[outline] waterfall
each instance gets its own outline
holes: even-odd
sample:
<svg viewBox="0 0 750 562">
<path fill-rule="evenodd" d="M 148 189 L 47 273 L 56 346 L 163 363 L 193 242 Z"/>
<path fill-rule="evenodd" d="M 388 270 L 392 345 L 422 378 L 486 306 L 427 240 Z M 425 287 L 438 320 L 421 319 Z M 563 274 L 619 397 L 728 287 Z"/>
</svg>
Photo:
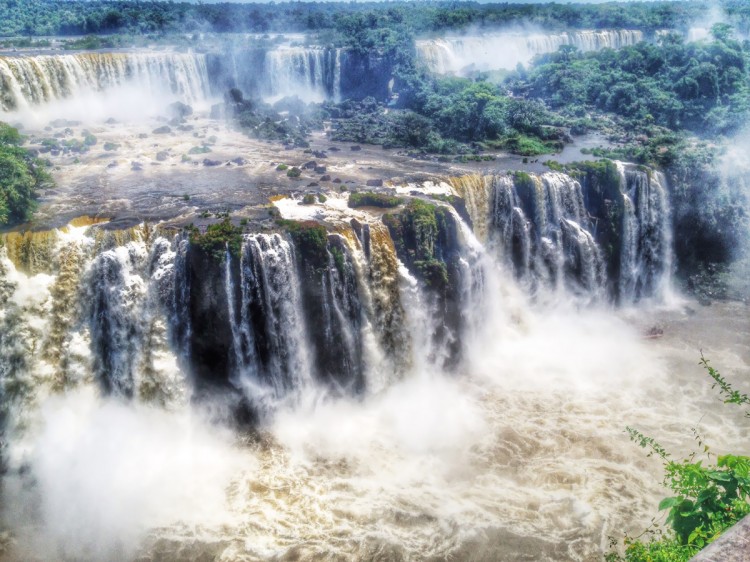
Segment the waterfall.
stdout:
<svg viewBox="0 0 750 562">
<path fill-rule="evenodd" d="M 341 80 L 341 49 L 333 49 L 283 46 L 266 52 L 262 78 L 258 77 L 262 83 L 261 91 L 263 95 L 269 98 L 296 95 L 308 101 L 322 101 L 326 99 L 336 99 L 340 98 Z"/>
<path fill-rule="evenodd" d="M 635 166 L 617 163 L 621 178 L 623 193 L 623 247 L 621 255 L 620 294 L 623 302 L 632 303 L 645 296 L 657 295 L 663 298 L 669 289 L 672 269 L 672 244 L 669 199 L 665 186 L 667 181 L 660 172 L 639 168 Z"/>
<path fill-rule="evenodd" d="M 571 45 L 582 51 L 592 51 L 608 48 L 617 49 L 637 44 L 645 39 L 644 33 L 638 30 L 589 30 L 583 31 L 556 33 L 536 33 L 532 34 L 509 32 L 503 32 L 478 36 L 467 36 L 417 40 L 416 44 L 418 55 L 431 71 L 441 74 L 450 73 L 459 73 L 467 69 L 484 71 L 515 68 L 517 64 L 526 64 L 536 55 L 557 51 L 562 45 Z"/>
<path fill-rule="evenodd" d="M 199 390 L 224 387 L 246 401 L 257 415 L 267 416 L 283 402 L 294 402 L 311 385 L 322 384 L 339 393 L 381 392 L 412 364 L 412 348 L 405 324 L 396 250 L 385 225 L 354 223 L 328 235 L 323 264 L 312 264 L 303 242 L 280 233 L 244 234 L 239 255 L 227 248 L 220 256 L 206 254 L 183 234 L 166 234 L 144 226 L 124 231 L 109 231 L 87 226 L 37 233 L 4 235 L 0 249 L 0 320 L 4 328 L 0 341 L 0 388 L 19 388 L 32 394 L 20 398 L 22 402 L 35 399 L 35 393 L 92 383 L 105 394 L 136 401 L 171 404 L 183 401 L 191 384 Z M 32 376 L 49 382 L 19 385 L 19 378 Z"/>
<path fill-rule="evenodd" d="M 206 99 L 211 91 L 204 54 L 119 52 L 111 53 L 91 52 L 76 54 L 19 56 L 0 56 L 0 110 L 9 111 L 28 109 L 51 102 L 75 97 L 85 93 L 109 91 L 120 87 L 131 86 L 152 96 L 165 94 L 174 96 L 188 103 L 195 103 Z"/>
<path fill-rule="evenodd" d="M 305 335 L 305 319 L 303 315 L 296 261 L 292 245 L 278 234 L 258 234 L 245 236 L 240 262 L 241 312 L 233 320 L 234 331 L 238 332 L 238 371 L 236 375 L 239 384 L 256 397 L 270 396 L 277 400 L 292 392 L 300 392 L 311 380 L 310 353 Z M 228 296 L 228 301 L 233 303 L 234 293 Z M 227 278 L 232 279 L 231 272 L 228 266 Z"/>
<path fill-rule="evenodd" d="M 472 334 L 481 334 L 485 315 L 500 290 L 496 269 L 506 269 L 538 300 L 570 295 L 582 302 L 610 299 L 627 305 L 646 298 L 663 298 L 669 287 L 672 263 L 669 205 L 665 179 L 660 173 L 630 164 L 612 163 L 614 182 L 603 187 L 587 176 L 575 178 L 564 173 L 477 175 L 449 179 L 454 191 L 464 199 L 471 225 L 448 203 L 412 198 L 398 210 L 379 216 L 356 212 L 356 218 L 326 226 L 307 221 L 287 232 L 244 233 L 240 247 L 208 252 L 185 235 L 142 226 L 115 232 L 83 221 L 82 225 L 48 232 L 4 234 L 0 253 L 0 389 L 6 403 L 32 404 L 38 394 L 89 384 L 121 399 L 164 404 L 182 403 L 190 393 L 218 390 L 236 397 L 262 419 L 285 403 L 296 403 L 307 388 L 320 387 L 336 394 L 380 393 L 411 371 L 451 370 L 461 365 Z"/>
<path fill-rule="evenodd" d="M 598 201 L 596 190 L 566 174 L 555 172 L 536 174 L 472 175 L 449 179 L 453 190 L 464 199 L 478 239 L 483 240 L 532 293 L 538 294 L 540 290 L 569 293 L 580 298 L 598 300 L 608 291 L 611 297 L 625 304 L 649 297 L 664 298 L 670 284 L 672 265 L 672 246 L 669 206 L 665 178 L 661 173 L 622 163 L 615 163 L 617 183 L 613 200 Z M 607 208 L 622 216 L 621 222 L 613 221 Z"/>
</svg>

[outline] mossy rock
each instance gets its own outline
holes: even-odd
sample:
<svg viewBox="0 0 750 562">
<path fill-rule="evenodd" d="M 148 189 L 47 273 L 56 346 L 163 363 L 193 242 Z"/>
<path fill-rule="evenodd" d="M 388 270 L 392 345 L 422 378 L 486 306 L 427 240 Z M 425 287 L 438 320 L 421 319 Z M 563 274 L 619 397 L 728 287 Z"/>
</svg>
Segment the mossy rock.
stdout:
<svg viewBox="0 0 750 562">
<path fill-rule="evenodd" d="M 322 225 L 314 221 L 296 221 L 284 219 L 279 219 L 276 224 L 288 233 L 291 237 L 299 254 L 306 263 L 315 271 L 322 271 L 328 266 L 328 256 L 327 252 L 328 236 L 326 228 Z"/>
<path fill-rule="evenodd" d="M 396 207 L 404 202 L 404 198 L 382 193 L 368 192 L 355 192 L 350 195 L 348 203 L 349 208 L 367 207 L 390 208 Z"/>
</svg>

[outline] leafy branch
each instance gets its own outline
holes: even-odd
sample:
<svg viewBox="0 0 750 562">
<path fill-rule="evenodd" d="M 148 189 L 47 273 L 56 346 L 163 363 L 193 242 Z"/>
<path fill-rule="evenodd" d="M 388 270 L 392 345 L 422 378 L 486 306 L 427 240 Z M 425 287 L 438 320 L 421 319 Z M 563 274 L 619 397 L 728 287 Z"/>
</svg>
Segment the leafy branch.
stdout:
<svg viewBox="0 0 750 562">
<path fill-rule="evenodd" d="M 700 364 L 706 369 L 708 374 L 714 381 L 712 385 L 712 389 L 718 387 L 720 395 L 724 398 L 724 404 L 750 405 L 750 397 L 746 394 L 741 393 L 733 388 L 731 384 L 727 382 L 717 370 L 710 365 L 708 360 L 701 354 Z M 745 413 L 746 417 L 750 417 L 750 410 Z"/>
</svg>

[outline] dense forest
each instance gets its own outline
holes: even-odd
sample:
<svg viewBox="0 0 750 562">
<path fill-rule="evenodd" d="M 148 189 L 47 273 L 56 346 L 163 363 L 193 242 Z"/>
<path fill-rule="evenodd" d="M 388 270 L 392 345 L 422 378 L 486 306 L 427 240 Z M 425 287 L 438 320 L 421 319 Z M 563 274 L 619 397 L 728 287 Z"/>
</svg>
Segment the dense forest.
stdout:
<svg viewBox="0 0 750 562">
<path fill-rule="evenodd" d="M 0 36 L 71 35 L 110 33 L 133 33 L 213 31 L 218 32 L 269 32 L 314 31 L 344 29 L 354 25 L 374 28 L 386 13 L 391 20 L 402 22 L 412 31 L 422 33 L 465 29 L 470 27 L 489 28 L 515 23 L 552 29 L 626 28 L 646 30 L 673 29 L 687 26 L 706 11 L 710 3 L 700 0 L 685 2 L 652 2 L 630 3 L 627 10 L 616 4 L 482 4 L 471 2 L 424 2 L 417 5 L 405 2 L 355 2 L 337 5 L 333 10 L 329 3 L 319 2 L 264 4 L 196 4 L 180 2 L 144 2 L 106 1 L 72 2 L 64 0 L 0 0 Z M 729 16 L 736 19 L 740 29 L 746 31 L 750 20 L 750 7 L 742 0 L 726 0 L 722 6 Z"/>
</svg>

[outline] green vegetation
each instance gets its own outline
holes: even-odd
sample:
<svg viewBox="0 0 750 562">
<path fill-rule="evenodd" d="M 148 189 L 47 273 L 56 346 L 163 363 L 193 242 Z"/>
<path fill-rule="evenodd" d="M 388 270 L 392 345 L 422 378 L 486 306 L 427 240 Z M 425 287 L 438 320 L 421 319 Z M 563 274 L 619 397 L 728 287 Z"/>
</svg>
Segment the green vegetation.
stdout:
<svg viewBox="0 0 750 562">
<path fill-rule="evenodd" d="M 495 85 L 481 79 L 473 80 L 462 78 L 432 76 L 405 53 L 394 69 L 397 80 L 395 87 L 399 90 L 398 110 L 388 109 L 371 97 L 360 101 L 347 101 L 337 105 L 329 104 L 324 107 L 335 120 L 331 138 L 340 141 L 379 144 L 387 148 L 400 147 L 419 149 L 430 153 L 447 154 L 463 154 L 488 149 L 501 149 L 524 155 L 536 155 L 561 150 L 566 133 L 554 125 L 561 120 L 548 112 L 539 101 L 508 97 Z"/>
<path fill-rule="evenodd" d="M 415 269 L 419 278 L 429 287 L 441 292 L 448 291 L 450 281 L 446 263 L 441 257 L 439 251 L 440 244 L 439 239 L 440 233 L 446 231 L 447 216 L 448 211 L 445 207 L 433 204 L 420 199 L 410 199 L 402 211 L 384 215 L 383 221 L 388 227 L 397 249 L 398 254 L 411 266 Z"/>
<path fill-rule="evenodd" d="M 556 53 L 542 56 L 528 73 L 522 71 L 508 81 L 515 93 L 544 99 L 553 109 L 559 109 L 571 117 L 580 117 L 593 110 L 614 114 L 631 134 L 648 133 L 655 125 L 674 130 L 687 130 L 700 133 L 723 134 L 735 131 L 746 122 L 750 113 L 750 52 L 740 41 L 733 39 L 727 25 L 717 24 L 713 29 L 713 41 L 685 43 L 681 36 L 674 34 L 663 37 L 658 44 L 644 43 L 615 51 L 607 49 L 591 53 L 580 53 L 571 47 L 563 47 Z"/>
<path fill-rule="evenodd" d="M 65 35 L 128 33 L 134 34 L 206 31 L 227 32 L 328 32 L 344 34 L 363 48 L 384 41 L 397 41 L 405 29 L 424 33 L 448 29 L 489 28 L 516 23 L 524 23 L 554 30 L 570 28 L 624 28 L 652 30 L 685 26 L 705 12 L 705 4 L 700 1 L 637 3 L 624 10 L 616 4 L 570 6 L 562 4 L 517 4 L 509 3 L 481 4 L 473 2 L 456 3 L 447 1 L 416 4 L 401 1 L 384 4 L 373 2 L 341 4 L 332 9 L 330 4 L 322 2 L 265 4 L 199 3 L 156 1 L 135 3 L 119 0 L 93 0 L 86 2 L 72 2 L 64 0 L 1 0 L 0 5 L 0 36 Z M 749 9 L 743 0 L 724 1 L 725 10 L 741 24 L 746 25 Z"/>
<path fill-rule="evenodd" d="M 284 219 L 277 219 L 276 223 L 282 229 L 289 233 L 295 243 L 295 248 L 312 267 L 316 270 L 322 270 L 326 268 L 328 263 L 328 255 L 327 251 L 328 241 L 328 236 L 326 228 L 322 225 L 314 221 L 296 221 Z"/>
<path fill-rule="evenodd" d="M 119 42 L 114 38 L 110 38 L 90 35 L 85 37 L 73 40 L 66 41 L 63 43 L 63 47 L 68 50 L 93 50 L 117 47 Z"/>
<path fill-rule="evenodd" d="M 335 267 L 342 276 L 345 272 L 346 261 L 344 253 L 342 249 L 336 246 L 332 246 L 330 249 L 330 252 L 333 258 Z"/>
<path fill-rule="evenodd" d="M 242 228 L 234 226 L 228 216 L 220 222 L 208 225 L 205 232 L 201 233 L 195 226 L 190 233 L 190 242 L 196 245 L 218 262 L 225 259 L 227 250 L 235 257 L 240 256 L 242 245 Z"/>
<path fill-rule="evenodd" d="M 657 527 L 646 532 L 652 536 L 650 540 L 628 537 L 624 538 L 625 553 L 623 557 L 614 552 L 609 553 L 606 558 L 610 562 L 686 562 L 700 550 L 715 540 L 726 530 L 750 513 L 750 457 L 728 454 L 715 457 L 698 433 L 693 429 L 700 452 L 679 461 L 672 460 L 670 454 L 652 438 L 644 435 L 637 430 L 629 427 L 628 432 L 632 441 L 649 450 L 649 456 L 655 455 L 663 460 L 665 472 L 664 485 L 675 494 L 660 501 L 659 511 L 667 511 L 666 530 Z M 701 364 L 714 382 L 712 388 L 718 387 L 724 403 L 750 406 L 750 397 L 735 390 L 705 358 L 701 356 Z M 695 459 L 705 455 L 705 461 Z"/>
<path fill-rule="evenodd" d="M 547 141 L 521 134 L 517 134 L 508 137 L 491 146 L 504 149 L 515 154 L 526 156 L 533 156 L 562 151 L 563 142 L 560 140 Z"/>
<path fill-rule="evenodd" d="M 0 121 L 0 227 L 9 226 L 29 220 L 36 206 L 36 202 L 39 190 L 51 185 L 51 178 L 44 169 L 42 162 L 34 157 L 25 149 L 21 147 L 23 139 L 18 130 Z"/>
<path fill-rule="evenodd" d="M 291 167 L 293 168 L 288 169 L 286 175 L 290 178 L 295 179 L 300 178 L 301 174 L 301 170 L 300 169 L 296 167 Z"/>
<path fill-rule="evenodd" d="M 391 208 L 396 207 L 404 202 L 403 198 L 382 193 L 368 192 L 353 192 L 349 197 L 348 205 L 350 208 L 367 207 Z"/>
</svg>

